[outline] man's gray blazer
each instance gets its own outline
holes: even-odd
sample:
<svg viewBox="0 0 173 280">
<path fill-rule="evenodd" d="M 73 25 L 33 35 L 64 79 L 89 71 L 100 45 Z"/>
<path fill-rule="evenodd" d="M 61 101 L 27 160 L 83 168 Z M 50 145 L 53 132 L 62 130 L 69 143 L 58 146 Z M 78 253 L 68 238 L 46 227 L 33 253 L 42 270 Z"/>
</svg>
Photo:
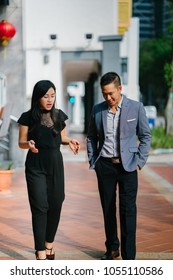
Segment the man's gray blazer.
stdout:
<svg viewBox="0 0 173 280">
<path fill-rule="evenodd" d="M 147 160 L 149 153 L 151 141 L 151 134 L 145 110 L 143 104 L 139 102 L 129 99 L 125 96 L 123 96 L 120 118 L 120 155 L 123 166 L 125 170 L 130 172 L 135 170 L 138 165 L 140 169 L 144 166 Z M 100 157 L 107 130 L 107 121 L 108 103 L 105 101 L 94 106 L 91 115 L 89 127 L 87 137 L 87 149 L 90 167 L 91 169 L 95 169 L 95 164 L 99 157 Z"/>
</svg>

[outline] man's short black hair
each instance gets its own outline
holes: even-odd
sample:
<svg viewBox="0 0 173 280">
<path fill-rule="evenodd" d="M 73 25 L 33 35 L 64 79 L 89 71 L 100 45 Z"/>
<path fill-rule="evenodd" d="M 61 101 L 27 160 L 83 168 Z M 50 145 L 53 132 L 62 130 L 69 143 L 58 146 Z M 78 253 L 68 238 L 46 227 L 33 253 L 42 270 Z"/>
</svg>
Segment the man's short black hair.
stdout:
<svg viewBox="0 0 173 280">
<path fill-rule="evenodd" d="M 119 75 L 115 72 L 109 72 L 105 74 L 101 77 L 100 84 L 101 88 L 102 87 L 111 83 L 113 83 L 117 86 L 120 86 L 121 84 L 121 80 Z"/>
</svg>

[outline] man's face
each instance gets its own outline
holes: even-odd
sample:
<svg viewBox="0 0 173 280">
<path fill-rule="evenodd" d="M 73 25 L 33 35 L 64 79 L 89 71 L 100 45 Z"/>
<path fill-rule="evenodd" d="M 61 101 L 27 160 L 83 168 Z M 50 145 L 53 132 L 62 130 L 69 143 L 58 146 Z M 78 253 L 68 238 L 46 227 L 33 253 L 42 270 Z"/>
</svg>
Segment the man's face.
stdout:
<svg viewBox="0 0 173 280">
<path fill-rule="evenodd" d="M 110 108 L 116 107 L 114 108 L 116 108 L 120 101 L 122 96 L 121 95 L 122 86 L 117 86 L 113 83 L 111 83 L 102 87 L 103 98 L 107 101 Z"/>
</svg>

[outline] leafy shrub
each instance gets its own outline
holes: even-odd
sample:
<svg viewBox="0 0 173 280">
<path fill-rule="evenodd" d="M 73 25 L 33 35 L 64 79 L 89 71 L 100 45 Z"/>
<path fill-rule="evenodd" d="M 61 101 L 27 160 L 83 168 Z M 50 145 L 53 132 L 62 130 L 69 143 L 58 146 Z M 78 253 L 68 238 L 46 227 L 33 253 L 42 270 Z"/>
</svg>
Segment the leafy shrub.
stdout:
<svg viewBox="0 0 173 280">
<path fill-rule="evenodd" d="M 171 135 L 167 135 L 164 128 L 162 127 L 157 127 L 151 130 L 152 136 L 152 141 L 151 145 L 152 149 L 163 148 L 173 148 L 173 136 Z"/>
</svg>

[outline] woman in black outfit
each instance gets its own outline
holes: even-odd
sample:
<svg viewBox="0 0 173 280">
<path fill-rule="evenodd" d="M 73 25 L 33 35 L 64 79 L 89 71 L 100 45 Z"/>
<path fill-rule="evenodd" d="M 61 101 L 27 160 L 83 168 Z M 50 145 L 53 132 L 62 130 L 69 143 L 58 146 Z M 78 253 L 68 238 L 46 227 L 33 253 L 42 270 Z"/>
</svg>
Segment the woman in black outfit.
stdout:
<svg viewBox="0 0 173 280">
<path fill-rule="evenodd" d="M 50 260 L 55 259 L 55 253 L 53 247 L 54 238 L 59 224 L 61 209 L 64 198 L 64 172 L 63 159 L 60 150 L 60 144 L 68 144 L 74 154 L 78 153 L 80 146 L 79 142 L 66 136 L 65 127 L 66 126 L 65 122 L 68 118 L 66 114 L 60 109 L 55 109 L 55 99 L 56 89 L 53 83 L 47 80 L 41 80 L 34 86 L 31 103 L 31 109 L 28 111 L 22 114 L 18 121 L 19 125 L 19 147 L 23 149 L 29 149 L 27 155 L 25 165 L 25 173 L 26 177 L 29 201 L 32 215 L 32 222 L 35 245 L 35 254 L 37 260 L 48 259 Z"/>
</svg>

